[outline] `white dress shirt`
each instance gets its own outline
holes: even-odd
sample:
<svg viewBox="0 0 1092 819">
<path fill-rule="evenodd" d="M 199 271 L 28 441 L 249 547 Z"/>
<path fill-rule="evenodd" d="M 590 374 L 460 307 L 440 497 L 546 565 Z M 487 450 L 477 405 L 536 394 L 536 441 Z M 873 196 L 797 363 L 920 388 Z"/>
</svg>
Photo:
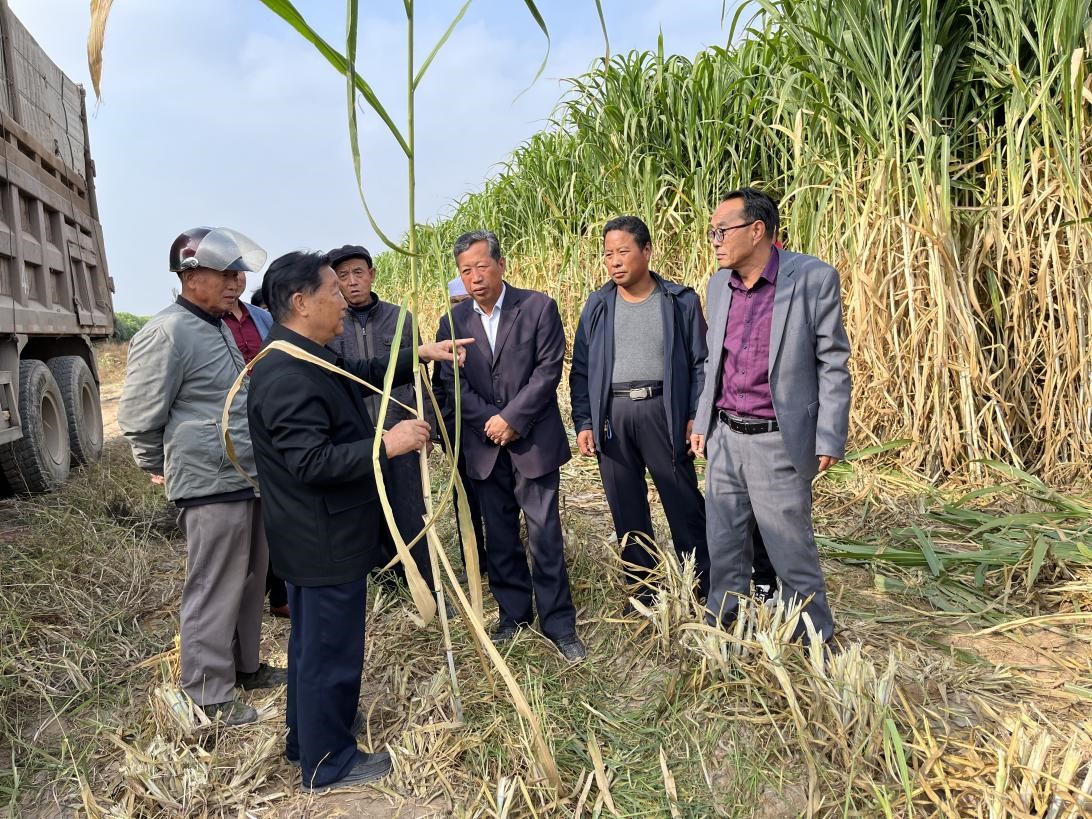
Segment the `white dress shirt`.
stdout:
<svg viewBox="0 0 1092 819">
<path fill-rule="evenodd" d="M 473 304 L 473 309 L 479 316 L 490 346 L 491 352 L 495 352 L 495 343 L 497 332 L 499 327 L 501 310 L 506 290 L 506 285 L 502 284 L 502 291 L 495 304 L 491 313 L 487 315 L 475 301 Z"/>
</svg>

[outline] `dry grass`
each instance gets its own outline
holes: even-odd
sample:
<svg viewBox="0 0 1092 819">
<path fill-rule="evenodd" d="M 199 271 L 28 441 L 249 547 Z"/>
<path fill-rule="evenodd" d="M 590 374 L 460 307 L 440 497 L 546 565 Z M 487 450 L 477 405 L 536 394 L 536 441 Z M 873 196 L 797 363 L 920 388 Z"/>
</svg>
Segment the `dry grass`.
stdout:
<svg viewBox="0 0 1092 819">
<path fill-rule="evenodd" d="M 0 785 L 12 815 L 143 817 L 392 815 L 525 816 L 583 815 L 773 816 L 820 815 L 1077 816 L 1077 799 L 1091 797 L 1092 726 L 1087 721 L 1092 661 L 1087 614 L 1092 605 L 1092 578 L 1086 558 L 1048 566 L 1028 585 L 1030 554 L 989 568 L 976 589 L 973 567 L 954 563 L 938 578 L 927 567 L 869 560 L 826 561 L 844 651 L 825 664 L 821 653 L 783 643 L 788 613 L 751 608 L 731 634 L 704 629 L 686 589 L 691 568 L 664 562 L 664 590 L 645 617 L 621 618 L 620 567 L 592 464 L 578 460 L 565 469 L 565 526 L 580 627 L 591 651 L 588 663 L 569 668 L 536 634 L 523 635 L 504 652 L 546 733 L 562 775 L 562 791 L 550 789 L 535 762 L 530 736 L 493 675 L 485 672 L 463 623 L 452 624 L 466 723 L 457 724 L 438 629 L 413 627 L 405 593 L 372 584 L 362 709 L 369 715 L 365 748 L 390 747 L 396 773 L 380 787 L 316 798 L 299 793 L 296 771 L 283 761 L 283 691 L 252 699 L 267 717 L 254 726 L 220 731 L 206 724 L 177 696 L 174 639 L 183 561 L 170 513 L 115 443 L 103 463 L 74 478 L 65 495 L 9 503 L 4 515 L 5 582 L 0 597 L 4 757 L 15 763 Z M 831 550 L 912 523 L 953 551 L 956 538 L 930 517 L 957 496 L 861 462 L 819 485 L 819 527 Z M 1049 513 L 1051 508 L 1010 483 L 989 497 L 965 502 L 984 513 Z M 1012 526 L 1054 528 L 1060 538 L 1085 538 L 1086 519 L 1075 513 L 1064 519 L 1025 518 Z M 282 660 L 286 625 L 268 619 L 267 650 Z"/>
</svg>

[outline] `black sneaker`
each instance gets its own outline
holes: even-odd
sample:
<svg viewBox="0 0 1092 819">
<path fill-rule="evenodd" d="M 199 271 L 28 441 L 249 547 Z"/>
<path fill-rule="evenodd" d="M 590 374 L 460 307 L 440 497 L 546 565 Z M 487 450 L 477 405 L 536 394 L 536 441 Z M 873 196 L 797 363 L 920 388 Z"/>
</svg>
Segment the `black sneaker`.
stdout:
<svg viewBox="0 0 1092 819">
<path fill-rule="evenodd" d="M 306 783 L 302 783 L 302 790 L 309 793 L 318 793 L 336 789 L 362 785 L 382 779 L 392 770 L 392 762 L 388 752 L 367 753 L 358 751 L 357 760 L 348 773 L 340 779 L 327 785 L 312 787 Z"/>
<path fill-rule="evenodd" d="M 577 663 L 586 659 L 587 653 L 585 646 L 577 636 L 574 634 L 570 636 L 551 641 L 563 658 L 570 663 Z"/>
<path fill-rule="evenodd" d="M 509 641 L 515 638 L 521 629 L 518 625 L 511 623 L 499 622 L 495 629 L 490 635 L 491 641 L 495 644 L 501 644 Z"/>
<path fill-rule="evenodd" d="M 265 689 L 280 686 L 286 684 L 286 669 L 269 665 L 261 662 L 259 668 L 253 672 L 237 672 L 235 685 L 246 690 Z"/>
<path fill-rule="evenodd" d="M 223 702 L 204 705 L 200 707 L 209 718 L 226 726 L 235 726 L 252 723 L 257 720 L 257 712 L 252 706 L 237 700 L 231 700 Z"/>
<path fill-rule="evenodd" d="M 351 732 L 355 738 L 363 734 L 366 726 L 364 713 L 358 709 L 355 714 L 351 728 Z M 298 768 L 301 764 L 299 758 L 291 758 L 286 755 L 284 759 L 291 765 Z"/>
</svg>

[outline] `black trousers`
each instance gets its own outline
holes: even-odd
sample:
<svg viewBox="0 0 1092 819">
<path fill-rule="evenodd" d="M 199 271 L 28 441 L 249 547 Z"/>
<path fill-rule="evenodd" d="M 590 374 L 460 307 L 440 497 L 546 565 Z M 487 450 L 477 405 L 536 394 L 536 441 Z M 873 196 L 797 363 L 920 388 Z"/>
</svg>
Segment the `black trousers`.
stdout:
<svg viewBox="0 0 1092 819">
<path fill-rule="evenodd" d="M 424 524 L 425 506 L 421 489 L 421 474 L 419 458 L 417 452 L 411 452 L 388 459 L 387 490 L 398 531 L 407 544 L 420 532 Z M 422 537 L 410 550 L 416 566 L 429 590 L 434 589 L 432 568 L 426 538 Z M 393 539 L 386 532 L 386 562 L 396 554 Z M 402 564 L 398 562 L 393 569 L 396 575 L 404 580 L 405 574 Z"/>
<path fill-rule="evenodd" d="M 645 474 L 647 469 L 660 496 L 676 551 L 680 559 L 693 552 L 698 576 L 698 595 L 704 599 L 708 590 L 709 558 L 706 536 L 705 505 L 699 489 L 693 461 L 688 457 L 676 458 L 671 442 L 663 399 L 659 397 L 636 401 L 623 397 L 614 397 L 610 405 L 608 434 L 602 436 L 598 461 L 605 492 L 619 540 L 631 532 L 621 558 L 634 566 L 626 571 L 630 583 L 643 581 L 657 562 L 647 545 L 654 540 Z"/>
<path fill-rule="evenodd" d="M 576 634 L 575 613 L 563 551 L 562 531 L 559 513 L 559 469 L 539 478 L 527 478 L 514 469 L 509 452 L 502 448 L 493 471 L 486 480 L 474 482 L 481 506 L 485 526 L 487 567 L 491 592 L 498 603 L 500 624 L 526 625 L 533 622 L 537 608 L 541 631 L 548 637 L 555 640 Z M 520 510 L 527 523 L 531 561 L 530 569 L 520 535 Z"/>
<path fill-rule="evenodd" d="M 287 583 L 291 624 L 288 652 L 286 720 L 288 727 L 286 757 L 300 761 L 302 782 L 313 787 L 327 785 L 344 777 L 355 764 L 358 751 L 352 727 L 359 701 L 365 642 L 366 578 L 351 583 L 330 586 L 302 587 Z"/>
<path fill-rule="evenodd" d="M 485 544 L 485 539 L 480 501 L 474 484 L 469 478 L 466 471 L 465 459 L 462 452 L 460 451 L 457 467 L 460 480 L 466 492 L 466 496 L 474 534 L 476 539 L 479 566 L 482 571 L 486 571 L 487 563 Z M 460 545 L 464 542 L 461 523 L 456 509 L 455 521 Z M 465 570 L 465 554 L 461 548 L 460 553 Z"/>
</svg>

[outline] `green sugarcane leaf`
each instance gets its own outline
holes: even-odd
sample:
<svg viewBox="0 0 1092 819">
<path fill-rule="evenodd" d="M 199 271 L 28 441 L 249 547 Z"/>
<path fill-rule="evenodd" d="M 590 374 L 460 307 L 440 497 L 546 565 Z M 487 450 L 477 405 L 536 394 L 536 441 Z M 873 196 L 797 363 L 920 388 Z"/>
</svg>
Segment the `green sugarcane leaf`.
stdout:
<svg viewBox="0 0 1092 819">
<path fill-rule="evenodd" d="M 1026 587 L 1029 591 L 1033 586 L 1040 572 L 1046 557 L 1049 551 L 1049 544 L 1043 536 L 1037 536 L 1032 551 L 1032 555 L 1026 582 Z"/>
<path fill-rule="evenodd" d="M 1009 489 L 1007 486 L 998 484 L 985 487 L 964 494 L 954 501 L 954 506 L 960 506 L 972 500 L 988 496 Z"/>
<path fill-rule="evenodd" d="M 985 585 L 985 574 L 987 570 L 987 564 L 983 563 L 977 566 L 974 573 L 974 583 L 977 589 L 984 589 Z"/>
<path fill-rule="evenodd" d="M 352 75 L 352 81 L 359 92 L 388 128 L 406 155 L 410 156 L 410 149 L 405 139 L 381 103 L 371 87 L 361 76 L 350 70 L 348 59 L 326 42 L 306 21 L 302 15 L 289 0 L 261 0 L 267 7 L 291 26 L 309 42 L 342 74 L 347 76 Z"/>
<path fill-rule="evenodd" d="M 906 799 L 906 804 L 909 815 L 912 815 L 912 788 L 905 750 L 901 736 L 893 719 L 885 717 L 883 734 L 885 751 L 890 763 L 892 756 L 896 765 L 899 782 L 902 786 Z"/>
<path fill-rule="evenodd" d="M 865 459 L 880 454 L 900 449 L 918 442 L 912 439 L 896 439 L 885 443 L 872 446 L 846 453 L 844 461 L 855 461 Z"/>
<path fill-rule="evenodd" d="M 925 532 L 916 526 L 909 530 L 918 544 L 929 568 L 934 577 L 938 577 L 943 572 L 943 564 Z"/>
<path fill-rule="evenodd" d="M 604 40 L 605 51 L 604 60 L 604 70 L 608 70 L 610 65 L 610 46 L 607 26 L 602 4 L 602 0 L 595 0 L 596 8 Z"/>
<path fill-rule="evenodd" d="M 535 75 L 527 89 L 521 92 L 521 95 L 536 83 L 543 73 L 548 61 L 552 44 L 550 35 L 545 22 L 534 1 L 535 0 L 524 0 L 526 7 L 546 38 L 547 44 L 546 52 L 542 61 Z"/>
<path fill-rule="evenodd" d="M 401 254 L 407 254 L 406 249 L 386 235 L 380 227 L 371 211 L 365 194 L 362 163 L 359 145 L 356 100 L 356 94 L 359 89 L 355 67 L 358 25 L 358 0 L 347 0 L 345 76 L 346 82 L 349 140 L 358 194 L 367 218 L 372 228 L 386 246 Z"/>
<path fill-rule="evenodd" d="M 887 593 L 902 592 L 906 592 L 909 587 L 901 581 L 893 577 L 880 574 L 874 574 L 874 586 L 878 591 Z"/>
<path fill-rule="evenodd" d="M 423 78 L 435 57 L 450 37 L 458 24 L 461 21 L 473 0 L 466 0 L 455 17 L 449 25 L 439 40 L 433 48 L 415 75 L 412 86 L 415 91 Z"/>
</svg>

